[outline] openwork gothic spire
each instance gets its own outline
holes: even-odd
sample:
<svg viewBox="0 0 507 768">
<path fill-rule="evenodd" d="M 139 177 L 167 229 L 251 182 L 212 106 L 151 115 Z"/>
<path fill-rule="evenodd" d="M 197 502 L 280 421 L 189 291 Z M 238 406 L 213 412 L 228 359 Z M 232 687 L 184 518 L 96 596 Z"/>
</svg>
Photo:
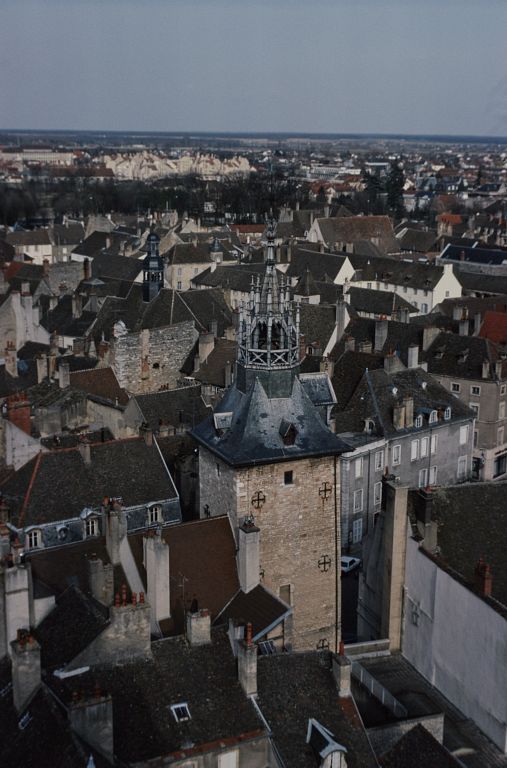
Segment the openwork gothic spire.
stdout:
<svg viewBox="0 0 507 768">
<path fill-rule="evenodd" d="M 238 364 L 246 368 L 261 370 L 277 370 L 297 367 L 299 363 L 299 308 L 296 309 L 296 317 L 294 322 L 290 300 L 289 281 L 283 277 L 279 277 L 275 265 L 274 240 L 274 230 L 270 227 L 267 234 L 268 245 L 264 277 L 252 278 L 249 300 L 240 306 L 238 337 Z"/>
</svg>

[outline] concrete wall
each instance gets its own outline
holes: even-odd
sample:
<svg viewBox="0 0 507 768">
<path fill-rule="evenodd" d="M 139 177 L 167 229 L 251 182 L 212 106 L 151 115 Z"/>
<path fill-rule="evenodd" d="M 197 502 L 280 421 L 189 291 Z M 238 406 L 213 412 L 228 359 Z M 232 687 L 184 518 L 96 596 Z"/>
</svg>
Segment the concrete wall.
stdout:
<svg viewBox="0 0 507 768">
<path fill-rule="evenodd" d="M 507 621 L 485 601 L 454 579 L 423 552 L 413 539 L 409 537 L 407 545 L 405 612 L 402 652 L 420 673 L 467 716 L 471 718 L 501 750 L 507 753 Z"/>
<path fill-rule="evenodd" d="M 144 330 L 138 333 L 128 333 L 115 338 L 111 348 L 111 364 L 120 385 L 134 394 L 155 391 L 162 387 L 176 388 L 180 375 L 179 371 L 198 337 L 193 321 L 188 321 L 164 327 Z"/>
<path fill-rule="evenodd" d="M 38 439 L 33 438 L 13 423 L 6 419 L 0 419 L 0 458 L 3 458 L 7 466 L 12 466 L 16 471 L 29 461 L 40 452 L 47 450 L 40 443 Z"/>
</svg>

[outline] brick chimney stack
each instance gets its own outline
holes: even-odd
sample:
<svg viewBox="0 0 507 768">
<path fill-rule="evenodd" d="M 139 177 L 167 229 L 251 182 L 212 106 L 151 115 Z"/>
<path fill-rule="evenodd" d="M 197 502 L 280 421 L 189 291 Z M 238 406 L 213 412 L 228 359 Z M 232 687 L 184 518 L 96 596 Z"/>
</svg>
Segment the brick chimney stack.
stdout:
<svg viewBox="0 0 507 768">
<path fill-rule="evenodd" d="M 18 393 L 7 397 L 7 419 L 28 435 L 31 435 L 31 408 L 30 403 L 23 393 Z"/>
<path fill-rule="evenodd" d="M 480 594 L 484 596 L 491 596 L 492 592 L 492 577 L 490 565 L 484 561 L 483 557 L 480 558 L 475 568 L 475 587 Z"/>
</svg>

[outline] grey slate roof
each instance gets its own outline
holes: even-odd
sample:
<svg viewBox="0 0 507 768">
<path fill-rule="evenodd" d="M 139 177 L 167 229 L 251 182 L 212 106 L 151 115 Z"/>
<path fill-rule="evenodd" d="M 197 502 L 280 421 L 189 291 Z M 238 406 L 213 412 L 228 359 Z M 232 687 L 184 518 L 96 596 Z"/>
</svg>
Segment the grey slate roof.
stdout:
<svg viewBox="0 0 507 768">
<path fill-rule="evenodd" d="M 348 291 L 350 298 L 350 306 L 358 312 L 368 313 L 372 313 L 380 315 L 392 315 L 393 312 L 406 309 L 410 313 L 417 313 L 418 309 L 397 294 L 390 291 L 385 291 L 362 288 L 358 288 L 351 285 Z"/>
<path fill-rule="evenodd" d="M 257 462 L 289 461 L 309 456 L 328 455 L 337 455 L 347 450 L 347 446 L 328 429 L 320 417 L 297 376 L 293 382 L 292 396 L 269 399 L 259 379 L 245 395 L 233 385 L 227 391 L 214 413 L 232 413 L 231 427 L 220 434 L 215 428 L 213 417 L 209 417 L 191 432 L 196 439 L 233 466 L 242 466 Z M 296 427 L 297 433 L 294 445 L 284 445 L 280 432 L 282 420 Z"/>
<path fill-rule="evenodd" d="M 201 396 L 201 389 L 200 385 L 135 396 L 136 401 L 140 408 L 145 420 L 153 430 L 157 430 L 161 423 L 170 425 L 176 428 L 183 425 L 190 426 L 196 425 L 209 414 L 210 410 L 205 404 Z"/>
<path fill-rule="evenodd" d="M 347 748 L 346 760 L 348 768 L 373 768 L 377 764 L 352 698 L 339 698 L 331 670 L 331 654 L 326 651 L 315 652 L 280 654 L 269 656 L 261 656 L 258 660 L 258 704 L 272 732 L 274 741 L 285 765 L 291 768 L 314 768 L 318 765 L 312 746 L 306 743 L 308 720 L 314 718 L 332 733 L 338 742 Z"/>
<path fill-rule="evenodd" d="M 386 216 L 349 216 L 334 218 L 319 218 L 318 222 L 324 241 L 332 246 L 337 242 L 351 243 L 360 240 L 369 240 L 378 239 L 381 250 L 387 252 L 392 249 L 397 250 L 398 245 L 395 238 L 391 220 Z"/>
<path fill-rule="evenodd" d="M 359 280 L 404 285 L 413 289 L 424 290 L 433 290 L 443 276 L 444 267 L 414 262 L 401 261 L 393 258 L 384 257 L 380 258 L 372 258 L 355 254 L 351 254 L 349 258 L 357 274 L 355 279 Z"/>
<path fill-rule="evenodd" d="M 494 365 L 497 360 L 502 360 L 503 376 L 507 375 L 507 362 L 502 359 L 503 348 L 488 339 L 476 336 L 464 336 L 446 333 L 440 333 L 423 356 L 428 365 L 428 371 L 436 376 L 441 375 L 475 380 L 482 379 L 482 368 L 484 360 Z"/>
<path fill-rule="evenodd" d="M 191 758 L 193 747 L 219 750 L 221 739 L 233 746 L 235 741 L 265 733 L 265 729 L 252 704 L 244 693 L 238 681 L 235 660 L 227 637 L 222 631 L 214 631 L 211 644 L 191 647 L 183 637 L 152 643 L 152 659 L 127 663 L 121 666 L 97 668 L 80 676 L 80 684 L 91 693 L 97 680 L 102 690 L 109 691 L 113 699 L 115 727 L 115 753 L 121 764 L 131 764 L 177 753 L 185 752 Z M 191 716 L 189 720 L 177 723 L 169 707 L 182 702 L 187 703 Z M 69 702 L 74 685 L 72 680 L 62 686 L 62 698 Z"/>
<path fill-rule="evenodd" d="M 172 480 L 155 444 L 148 446 L 140 437 L 103 443 L 97 443 L 91 446 L 91 463 L 86 465 L 78 448 L 58 450 L 39 454 L 15 473 L 0 487 L 11 511 L 12 521 L 17 526 L 26 526 L 78 517 L 84 508 L 99 507 L 104 496 L 121 497 L 126 507 L 146 504 L 153 501 L 177 498 L 177 494 Z"/>
</svg>

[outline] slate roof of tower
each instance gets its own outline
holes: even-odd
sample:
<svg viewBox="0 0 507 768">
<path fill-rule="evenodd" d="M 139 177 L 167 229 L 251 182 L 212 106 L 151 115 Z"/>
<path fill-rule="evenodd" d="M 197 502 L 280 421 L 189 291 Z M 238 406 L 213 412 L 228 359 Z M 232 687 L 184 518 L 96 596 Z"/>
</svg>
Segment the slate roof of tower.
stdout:
<svg viewBox="0 0 507 768">
<path fill-rule="evenodd" d="M 214 413 L 232 413 L 231 428 L 219 433 L 215 428 L 213 416 L 209 417 L 192 431 L 193 437 L 233 466 L 246 466 L 255 462 L 287 461 L 312 456 L 337 455 L 347 450 L 348 446 L 331 432 L 323 422 L 297 376 L 294 380 L 291 396 L 269 399 L 259 378 L 245 395 L 232 385 L 226 393 Z M 297 433 L 294 445 L 285 446 L 280 433 L 282 420 L 295 426 Z"/>
</svg>

